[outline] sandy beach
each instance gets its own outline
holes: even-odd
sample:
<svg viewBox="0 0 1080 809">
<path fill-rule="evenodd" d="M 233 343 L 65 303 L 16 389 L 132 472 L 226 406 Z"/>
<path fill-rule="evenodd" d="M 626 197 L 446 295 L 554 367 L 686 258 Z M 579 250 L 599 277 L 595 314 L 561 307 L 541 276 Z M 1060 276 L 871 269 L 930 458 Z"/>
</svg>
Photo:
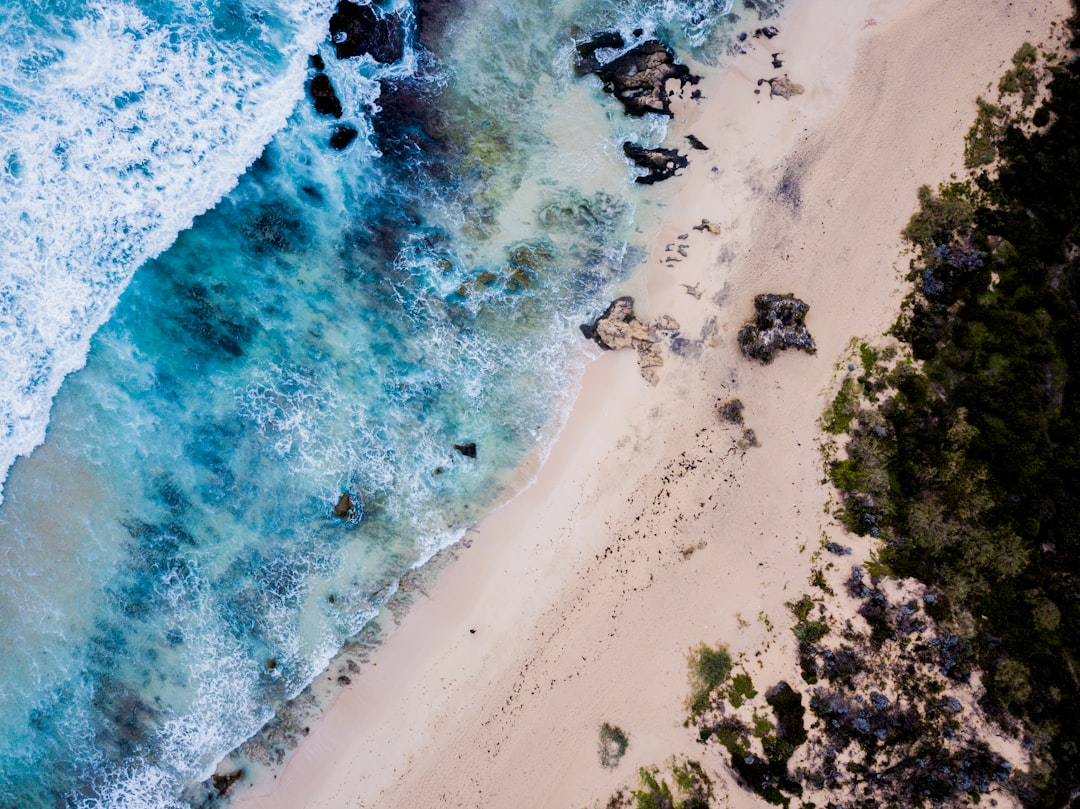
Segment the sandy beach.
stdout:
<svg viewBox="0 0 1080 809">
<path fill-rule="evenodd" d="M 818 422 L 853 337 L 880 334 L 896 316 L 907 262 L 899 232 L 915 209 L 918 185 L 938 183 L 962 169 L 963 136 L 975 116 L 975 97 L 990 90 L 1022 41 L 1043 42 L 1069 4 L 972 0 L 791 0 L 773 40 L 757 39 L 724 70 L 704 73 L 701 101 L 679 100 L 667 144 L 684 150 L 690 133 L 710 148 L 689 153 L 691 164 L 682 175 L 641 192 L 662 219 L 646 266 L 627 288 L 643 320 L 670 315 L 688 342 L 677 352 L 666 346 L 656 386 L 642 379 L 633 351 L 605 352 L 582 341 L 591 361 L 559 439 L 531 484 L 470 534 L 470 545 L 442 574 L 336 700 L 272 782 L 241 788 L 232 806 L 256 809 L 391 807 L 585 807 L 604 804 L 618 788 L 635 783 L 638 767 L 664 764 L 675 754 L 698 758 L 722 778 L 723 763 L 684 727 L 688 649 L 722 642 L 764 681 L 798 677 L 787 602 L 797 597 L 823 538 L 844 538 L 829 514 L 830 491 L 823 483 Z M 788 352 L 766 367 L 743 358 L 734 339 L 761 292 L 791 292 L 811 305 L 807 324 L 818 346 L 816 355 Z M 597 728 L 606 721 L 625 729 L 631 743 L 618 768 L 603 769 L 597 757 Z M 716 403 L 737 396 L 760 446 L 749 446 L 740 428 L 717 419 Z M 806 91 L 790 98 L 772 97 L 762 80 L 786 74 Z M 732 807 L 764 804 L 728 780 L 717 787 Z M 720 224 L 720 233 L 692 229 L 703 219 Z"/>
</svg>

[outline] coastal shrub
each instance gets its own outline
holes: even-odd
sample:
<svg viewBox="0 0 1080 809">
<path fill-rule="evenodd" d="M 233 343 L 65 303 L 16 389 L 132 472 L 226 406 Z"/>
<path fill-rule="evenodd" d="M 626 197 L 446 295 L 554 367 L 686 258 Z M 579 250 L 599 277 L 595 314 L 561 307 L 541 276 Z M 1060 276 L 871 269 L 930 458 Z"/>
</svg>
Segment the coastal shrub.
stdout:
<svg viewBox="0 0 1080 809">
<path fill-rule="evenodd" d="M 1039 83 L 1037 71 L 1035 67 L 1038 55 L 1034 46 L 1025 41 L 1012 58 L 1013 68 L 1007 71 L 1000 79 L 998 89 L 1001 94 L 1020 94 L 1022 106 L 1026 108 L 1032 105 L 1037 95 Z"/>
<path fill-rule="evenodd" d="M 682 764 L 677 764 L 672 767 L 672 777 L 674 788 L 662 777 L 657 769 L 642 768 L 639 772 L 639 788 L 631 792 L 636 809 L 709 809 L 713 795 L 712 783 L 698 762 L 688 761 Z"/>
<path fill-rule="evenodd" d="M 976 101 L 978 111 L 975 123 L 965 136 L 964 159 L 965 166 L 970 170 L 992 163 L 997 157 L 997 142 L 1004 130 L 1005 113 L 999 106 L 990 103 L 980 96 Z"/>
<path fill-rule="evenodd" d="M 694 716 L 703 712 L 709 707 L 712 692 L 729 678 L 732 667 L 732 659 L 726 645 L 718 645 L 715 649 L 703 643 L 690 651 L 688 657 L 691 692 L 689 700 L 689 708 Z"/>
<path fill-rule="evenodd" d="M 1019 721 L 1031 735 L 1034 762 L 1019 797 L 1027 807 L 1066 806 L 1080 787 L 1080 723 L 1062 718 L 1080 716 L 1080 695 L 1070 662 L 1080 658 L 1080 392 L 1080 193 L 1080 71 L 1061 68 L 1050 79 L 1043 129 L 1029 133 L 1004 123 L 993 106 L 981 101 L 978 119 L 965 144 L 968 165 L 984 165 L 992 146 L 999 158 L 996 175 L 918 189 L 919 209 L 902 233 L 915 250 L 910 275 L 913 291 L 892 332 L 903 344 L 910 360 L 873 373 L 885 394 L 876 404 L 864 401 L 854 380 L 823 416 L 823 426 L 850 436 L 844 456 L 833 460 L 828 474 L 841 493 L 843 523 L 852 531 L 882 538 L 877 575 L 887 572 L 924 581 L 935 595 L 926 611 L 955 628 L 935 664 L 961 680 L 974 665 L 984 672 L 982 706 L 1007 726 Z M 1029 106 L 1038 95 L 1037 51 L 1027 43 L 1017 53 L 999 88 Z M 885 609 L 868 597 L 861 610 L 881 644 L 896 631 Z M 817 664 L 800 650 L 804 670 L 816 678 Z M 800 620 L 803 641 L 820 631 Z"/>
<path fill-rule="evenodd" d="M 752 681 L 749 675 L 744 672 L 741 672 L 732 678 L 731 686 L 728 695 L 728 699 L 733 708 L 739 708 L 747 699 L 751 699 L 756 696 L 758 692 L 754 688 Z"/>
<path fill-rule="evenodd" d="M 605 722 L 601 727 L 599 733 L 599 754 L 601 766 L 607 769 L 615 769 L 628 749 L 629 743 L 628 737 L 622 729 Z"/>
</svg>

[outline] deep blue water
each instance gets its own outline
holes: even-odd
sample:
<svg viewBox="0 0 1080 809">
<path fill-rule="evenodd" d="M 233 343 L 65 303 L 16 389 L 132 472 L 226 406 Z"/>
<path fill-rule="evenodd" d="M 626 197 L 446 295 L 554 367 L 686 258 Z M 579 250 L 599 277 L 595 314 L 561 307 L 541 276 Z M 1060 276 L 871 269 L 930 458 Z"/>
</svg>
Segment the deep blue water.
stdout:
<svg viewBox="0 0 1080 809">
<path fill-rule="evenodd" d="M 577 0 L 449 3 L 445 25 L 428 11 L 422 41 L 408 0 L 381 3 L 376 14 L 404 34 L 400 59 L 337 58 L 326 27 L 333 8 L 326 2 L 102 2 L 25 2 L 0 11 L 0 465 L 6 477 L 0 522 L 0 807 L 167 807 L 311 681 L 393 592 L 402 574 L 454 541 L 501 497 L 516 465 L 551 440 L 558 411 L 580 368 L 581 323 L 637 265 L 638 188 L 619 148 L 626 137 L 659 144 L 666 119 L 627 119 L 595 79 L 572 76 L 573 37 L 605 28 L 661 37 L 686 58 L 714 60 L 738 25 L 755 26 L 758 16 L 720 1 Z M 341 118 L 317 113 L 305 88 L 322 71 L 336 90 Z M 329 144 L 345 126 L 357 136 L 340 151 Z M 344 520 L 331 513 L 344 492 L 354 504 Z M 475 442 L 475 459 L 453 448 Z"/>
</svg>

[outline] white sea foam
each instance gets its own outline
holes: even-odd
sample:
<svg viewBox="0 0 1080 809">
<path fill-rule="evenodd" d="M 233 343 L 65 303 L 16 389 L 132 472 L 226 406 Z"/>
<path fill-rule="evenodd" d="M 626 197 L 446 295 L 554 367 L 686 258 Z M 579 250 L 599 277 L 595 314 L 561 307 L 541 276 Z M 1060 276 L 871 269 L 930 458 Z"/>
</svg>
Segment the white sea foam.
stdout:
<svg viewBox="0 0 1080 809">
<path fill-rule="evenodd" d="M 278 68 L 259 56 L 254 46 L 209 37 L 210 25 L 196 17 L 186 25 L 157 25 L 131 3 L 98 1 L 64 33 L 15 36 L 13 23 L 2 30 L 14 40 L 0 57 L 0 102 L 16 99 L 0 120 L 0 243 L 5 247 L 0 269 L 0 503 L 3 482 L 15 457 L 30 453 L 44 438 L 51 402 L 66 375 L 84 364 L 93 332 L 107 319 L 137 267 L 166 249 L 180 232 L 226 193 L 285 121 L 303 92 L 305 58 L 324 35 L 329 0 L 296 0 L 282 10 L 293 28 L 285 41 L 256 43 L 263 49 L 281 49 L 285 59 Z"/>
</svg>

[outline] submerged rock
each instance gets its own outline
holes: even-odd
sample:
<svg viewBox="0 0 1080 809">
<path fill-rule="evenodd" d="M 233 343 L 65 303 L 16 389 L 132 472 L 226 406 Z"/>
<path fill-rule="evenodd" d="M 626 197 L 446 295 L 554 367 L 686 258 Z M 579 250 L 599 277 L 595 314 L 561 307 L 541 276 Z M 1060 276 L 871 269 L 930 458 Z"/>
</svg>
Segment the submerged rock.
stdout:
<svg viewBox="0 0 1080 809">
<path fill-rule="evenodd" d="M 312 99 L 315 110 L 320 114 L 340 118 L 343 113 L 342 106 L 329 77 L 320 72 L 313 77 L 308 86 L 309 93 Z"/>
<path fill-rule="evenodd" d="M 349 0 L 341 0 L 334 15 L 330 18 L 329 27 L 337 58 L 344 59 L 369 54 L 378 62 L 388 64 L 399 61 L 404 55 L 405 32 L 402 19 L 395 13 L 380 17 L 371 5 L 359 5 Z"/>
<path fill-rule="evenodd" d="M 624 154 L 638 166 L 647 170 L 647 174 L 635 178 L 635 182 L 641 184 L 652 184 L 669 178 L 675 175 L 678 170 L 687 167 L 688 161 L 687 157 L 680 154 L 677 150 L 661 148 L 655 149 L 647 149 L 625 141 L 623 145 Z"/>
<path fill-rule="evenodd" d="M 349 493 L 345 492 L 341 496 L 332 511 L 333 516 L 345 520 L 353 519 L 356 513 L 352 499 Z"/>
<path fill-rule="evenodd" d="M 344 150 L 355 140 L 358 135 L 358 131 L 352 126 L 338 126 L 335 130 L 331 137 L 329 142 L 331 147 L 339 151 Z"/>
<path fill-rule="evenodd" d="M 598 49 L 618 49 L 624 47 L 625 41 L 618 31 L 612 32 L 601 32 L 594 35 L 591 40 L 581 43 L 576 46 L 578 57 L 575 66 L 575 75 L 581 77 L 598 71 L 601 66 L 596 54 Z"/>
<path fill-rule="evenodd" d="M 756 316 L 739 331 L 737 340 L 745 356 L 767 364 L 773 360 L 777 351 L 795 348 L 811 354 L 816 353 L 816 345 L 803 322 L 810 306 L 790 294 L 762 294 L 755 297 L 754 301 Z"/>
<path fill-rule="evenodd" d="M 592 70 L 602 80 L 604 91 L 613 95 L 623 104 L 626 115 L 637 117 L 652 113 L 673 117 L 666 83 L 673 78 L 679 80 L 681 86 L 697 83 L 701 77 L 691 74 L 687 66 L 677 63 L 671 49 L 656 40 L 649 40 L 635 47 L 611 61 Z"/>
<path fill-rule="evenodd" d="M 462 444 L 454 444 L 453 448 L 465 457 L 473 459 L 477 458 L 477 446 L 475 442 L 470 442 Z"/>
</svg>

